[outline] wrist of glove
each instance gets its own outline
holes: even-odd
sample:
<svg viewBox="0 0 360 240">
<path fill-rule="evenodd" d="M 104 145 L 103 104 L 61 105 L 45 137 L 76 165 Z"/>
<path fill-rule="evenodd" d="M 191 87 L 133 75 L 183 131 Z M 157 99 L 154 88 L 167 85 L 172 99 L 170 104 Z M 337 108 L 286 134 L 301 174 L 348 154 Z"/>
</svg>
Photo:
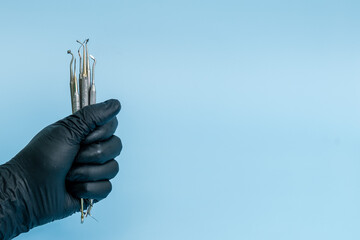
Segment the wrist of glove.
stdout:
<svg viewBox="0 0 360 240">
<path fill-rule="evenodd" d="M 73 114 L 45 128 L 36 135 L 25 148 L 11 160 L 0 167 L 0 239 L 9 239 L 34 227 L 59 219 L 66 217 L 80 210 L 80 198 L 93 199 L 97 202 L 106 197 L 112 189 L 110 181 L 118 172 L 118 163 L 114 160 L 120 153 L 122 146 L 120 139 L 113 135 L 118 125 L 116 116 L 120 110 L 120 103 L 116 100 L 110 100 L 103 103 L 88 106 Z"/>
<path fill-rule="evenodd" d="M 22 232 L 27 232 L 31 227 L 32 222 L 29 217 L 31 215 L 29 211 L 29 207 L 27 205 L 31 198 L 31 192 L 29 192 L 29 188 L 23 178 L 22 169 L 13 162 L 8 162 L 0 167 L 0 239 L 9 239 L 12 237 L 17 235 Z"/>
</svg>

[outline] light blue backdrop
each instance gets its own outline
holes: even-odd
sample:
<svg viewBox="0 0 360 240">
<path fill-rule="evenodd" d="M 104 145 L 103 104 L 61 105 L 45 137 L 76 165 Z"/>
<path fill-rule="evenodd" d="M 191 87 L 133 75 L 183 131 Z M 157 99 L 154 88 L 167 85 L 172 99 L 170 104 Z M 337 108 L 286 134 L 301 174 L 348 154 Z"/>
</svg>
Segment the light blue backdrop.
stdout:
<svg viewBox="0 0 360 240">
<path fill-rule="evenodd" d="M 113 183 L 113 191 L 107 199 L 95 206 L 94 213 L 99 222 L 89 219 L 82 226 L 78 215 L 34 229 L 18 238 L 26 240 L 51 239 L 165 239 L 247 239 L 251 240 L 276 239 L 360 239 L 360 13 L 360 2 L 355 0 L 253 1 L 210 0 L 146 1 L 18 1 L 3 0 L 0 5 L 0 56 L 1 161 L 5 162 L 21 150 L 38 131 L 70 113 L 68 81 L 70 56 L 65 53 L 67 49 L 77 50 L 76 39 L 90 38 L 89 46 L 92 54 L 97 57 L 96 80 L 99 101 L 117 97 L 123 104 L 117 134 L 123 139 L 124 149 L 119 159 L 121 171 Z"/>
</svg>

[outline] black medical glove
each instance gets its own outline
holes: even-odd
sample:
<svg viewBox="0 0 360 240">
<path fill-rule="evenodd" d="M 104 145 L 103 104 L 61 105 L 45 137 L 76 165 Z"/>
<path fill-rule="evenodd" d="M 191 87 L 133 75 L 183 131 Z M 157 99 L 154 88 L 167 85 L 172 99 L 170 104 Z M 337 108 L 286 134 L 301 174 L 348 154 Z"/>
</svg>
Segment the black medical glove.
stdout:
<svg viewBox="0 0 360 240">
<path fill-rule="evenodd" d="M 45 128 L 36 135 L 24 149 L 8 162 L 0 166 L 0 239 L 9 239 L 36 226 L 66 217 L 80 210 L 80 198 L 93 199 L 98 201 L 106 197 L 111 192 L 111 184 L 109 180 L 118 173 L 118 165 L 114 158 L 119 155 L 122 147 L 120 139 L 113 135 L 117 127 L 117 121 L 116 116 L 120 110 L 120 103 L 116 100 L 110 100 L 103 103 L 88 106 L 73 114 Z"/>
</svg>

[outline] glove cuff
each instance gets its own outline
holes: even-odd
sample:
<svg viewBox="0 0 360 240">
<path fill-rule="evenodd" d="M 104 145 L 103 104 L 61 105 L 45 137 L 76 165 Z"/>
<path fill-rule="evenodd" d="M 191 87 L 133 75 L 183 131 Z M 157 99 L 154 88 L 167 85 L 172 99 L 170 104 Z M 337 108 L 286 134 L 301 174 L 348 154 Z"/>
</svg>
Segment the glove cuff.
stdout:
<svg viewBox="0 0 360 240">
<path fill-rule="evenodd" d="M 32 227 L 30 210 L 28 204 L 29 188 L 26 182 L 21 174 L 23 171 L 14 161 L 10 161 L 5 164 L 0 166 L 0 239 L 4 239 L 4 240 L 13 238 L 21 233 L 29 231 Z"/>
</svg>

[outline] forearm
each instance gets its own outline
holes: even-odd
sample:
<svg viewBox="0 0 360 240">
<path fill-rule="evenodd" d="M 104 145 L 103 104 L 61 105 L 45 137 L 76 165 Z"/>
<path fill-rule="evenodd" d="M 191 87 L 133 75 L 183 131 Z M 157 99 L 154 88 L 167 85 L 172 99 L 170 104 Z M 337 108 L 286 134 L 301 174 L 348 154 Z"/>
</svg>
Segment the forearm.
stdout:
<svg viewBox="0 0 360 240">
<path fill-rule="evenodd" d="M 29 211 L 28 207 L 24 198 L 24 192 L 28 189 L 25 183 L 19 175 L 18 177 L 19 171 L 13 171 L 13 169 L 17 167 L 13 163 L 9 162 L 3 165 L 0 165 L 0 238 L 5 240 L 10 239 L 20 234 L 20 233 L 29 231 L 30 227 Z"/>
</svg>

